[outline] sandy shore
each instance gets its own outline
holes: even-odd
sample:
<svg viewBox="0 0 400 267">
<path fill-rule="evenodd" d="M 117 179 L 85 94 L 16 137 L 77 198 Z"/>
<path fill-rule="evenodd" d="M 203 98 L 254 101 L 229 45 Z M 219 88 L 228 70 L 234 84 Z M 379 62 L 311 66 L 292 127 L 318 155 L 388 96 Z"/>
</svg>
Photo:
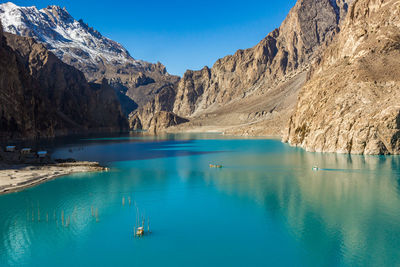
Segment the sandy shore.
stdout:
<svg viewBox="0 0 400 267">
<path fill-rule="evenodd" d="M 0 194 L 2 194 L 19 191 L 28 187 L 31 187 L 52 179 L 63 176 L 75 173 L 105 171 L 108 169 L 101 166 L 96 162 L 73 162 L 71 163 L 63 163 L 43 165 L 36 165 L 32 166 L 24 165 L 0 165 Z"/>
</svg>

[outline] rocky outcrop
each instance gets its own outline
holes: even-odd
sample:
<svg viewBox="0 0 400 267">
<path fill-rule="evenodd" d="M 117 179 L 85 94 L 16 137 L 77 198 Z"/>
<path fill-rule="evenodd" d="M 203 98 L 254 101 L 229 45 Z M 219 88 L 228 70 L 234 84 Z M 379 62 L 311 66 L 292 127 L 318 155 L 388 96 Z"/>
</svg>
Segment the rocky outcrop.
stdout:
<svg viewBox="0 0 400 267">
<path fill-rule="evenodd" d="M 54 133 L 50 122 L 57 119 L 54 111 L 47 100 L 41 96 L 39 83 L 33 79 L 24 65 L 19 59 L 17 55 L 7 44 L 1 30 L 0 32 L 0 93 L 0 138 L 20 137 L 22 136 L 33 137 L 40 134 L 47 136 L 55 134 Z"/>
<path fill-rule="evenodd" d="M 289 115 L 295 106 L 298 90 L 302 87 L 303 78 L 310 65 L 320 52 L 323 46 L 331 42 L 338 30 L 342 19 L 346 14 L 349 1 L 315 0 L 299 0 L 280 27 L 269 34 L 258 44 L 252 48 L 237 51 L 234 55 L 227 56 L 217 61 L 212 68 L 205 67 L 201 70 L 197 71 L 188 70 L 179 82 L 176 91 L 171 97 L 175 97 L 171 111 L 180 116 L 188 118 L 197 125 L 205 126 L 216 123 L 230 128 L 229 132 L 244 134 L 251 133 L 248 128 L 258 124 L 257 134 L 281 135 L 283 128 Z"/>
<path fill-rule="evenodd" d="M 153 100 L 149 101 L 147 104 L 140 108 L 136 111 L 131 113 L 129 117 L 129 121 L 131 129 L 138 130 L 148 130 L 152 128 L 152 124 L 158 126 L 167 125 L 169 124 L 154 124 L 155 116 L 156 114 L 160 114 L 160 112 L 165 112 L 173 114 L 171 111 L 174 103 L 176 91 L 175 87 L 171 85 L 166 85 L 168 86 L 163 87 Z M 184 122 L 184 120 L 175 120 L 178 122 Z M 162 129 L 157 129 L 151 131 L 154 132 Z"/>
<path fill-rule="evenodd" d="M 119 131 L 127 128 L 127 123 L 123 116 L 114 91 L 107 83 L 99 84 L 89 84 L 82 73 L 74 68 L 64 63 L 42 45 L 37 43 L 32 39 L 9 34 L 1 34 L 0 90 L 1 94 L 0 103 L 1 124 L 0 135 L 4 138 L 26 138 L 51 137 L 73 133 L 83 133 L 93 131 Z"/>
<path fill-rule="evenodd" d="M 188 120 L 177 115 L 171 112 L 164 111 L 160 111 L 160 112 L 155 113 L 151 120 L 149 125 L 148 130 L 151 133 L 156 134 L 170 127 L 178 125 L 183 123 L 188 122 Z"/>
<path fill-rule="evenodd" d="M 336 39 L 325 51 L 318 64 L 314 66 L 309 75 L 309 79 L 300 92 L 296 109 L 290 120 L 288 129 L 283 140 L 293 145 L 302 147 L 310 151 L 351 153 L 360 154 L 400 154 L 400 106 L 398 102 L 400 95 L 400 6 L 398 1 L 392 0 L 358 0 L 350 7 L 349 14 L 344 22 L 341 32 Z"/>
<path fill-rule="evenodd" d="M 241 99 L 255 93 L 264 95 L 262 97 L 269 98 L 268 90 L 291 78 L 297 74 L 306 70 L 318 51 L 321 45 L 331 41 L 338 29 L 339 21 L 346 12 L 346 5 L 341 1 L 340 7 L 335 1 L 323 0 L 299 0 L 280 27 L 272 32 L 258 44 L 252 48 L 244 50 L 239 50 L 233 55 L 218 60 L 211 69 L 205 68 L 200 71 L 187 71 L 179 83 L 177 95 L 173 110 L 176 114 L 186 116 L 194 116 L 222 106 L 236 99 Z"/>
<path fill-rule="evenodd" d="M 108 80 L 109 84 L 115 89 L 125 114 L 127 115 L 135 109 L 154 99 L 154 97 L 164 86 L 176 83 L 179 77 L 168 74 L 165 67 L 160 63 L 154 64 L 134 59 L 122 45 L 104 36 L 81 20 L 75 20 L 66 9 L 58 6 L 49 6 L 40 10 L 35 7 L 21 7 L 9 2 L 0 5 L 0 17 L 3 21 L 5 31 L 22 36 L 31 37 L 43 44 L 60 59 L 64 62 L 82 71 L 88 81 L 101 84 L 104 78 Z"/>
</svg>

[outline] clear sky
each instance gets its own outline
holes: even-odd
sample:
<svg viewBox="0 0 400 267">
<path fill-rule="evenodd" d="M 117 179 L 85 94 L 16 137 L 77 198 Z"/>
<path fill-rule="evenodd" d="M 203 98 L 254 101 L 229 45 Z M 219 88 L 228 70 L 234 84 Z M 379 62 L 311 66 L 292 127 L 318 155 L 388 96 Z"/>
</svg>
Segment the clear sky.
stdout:
<svg viewBox="0 0 400 267">
<path fill-rule="evenodd" d="M 180 0 L 107 0 L 14 0 L 15 5 L 28 6 L 36 5 L 39 9 L 51 5 L 58 5 L 66 8 L 75 19 L 82 19 L 105 36 L 122 44 L 131 54 L 134 58 L 154 62 L 159 61 L 165 65 L 170 74 L 182 75 L 186 69 L 198 70 L 206 65 L 211 67 L 217 59 L 233 53 L 238 49 L 248 48 L 254 46 L 270 32 L 279 26 L 295 3 L 295 0 L 284 0 L 280 1 L 272 0 L 204 0 L 200 1 Z"/>
</svg>

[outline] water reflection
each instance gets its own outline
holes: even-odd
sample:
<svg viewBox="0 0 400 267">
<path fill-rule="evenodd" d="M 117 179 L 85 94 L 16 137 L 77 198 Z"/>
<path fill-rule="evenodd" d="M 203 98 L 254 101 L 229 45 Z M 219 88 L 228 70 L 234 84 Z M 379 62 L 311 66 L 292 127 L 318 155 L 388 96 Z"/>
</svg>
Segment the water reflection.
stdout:
<svg viewBox="0 0 400 267">
<path fill-rule="evenodd" d="M 372 157 L 310 153 L 270 140 L 182 140 L 178 138 L 174 140 L 120 141 L 92 141 L 74 154 L 85 159 L 111 161 L 112 172 L 74 175 L 65 179 L 59 179 L 22 192 L 0 197 L 0 265 L 33 265 L 38 262 L 50 265 L 70 265 L 74 261 L 65 255 L 83 256 L 79 259 L 81 264 L 106 264 L 115 261 L 115 265 L 131 262 L 134 257 L 136 264 L 159 265 L 166 262 L 161 259 L 171 259 L 173 263 L 190 261 L 195 249 L 196 254 L 208 255 L 207 260 L 231 266 L 276 264 L 290 266 L 400 266 L 400 224 L 399 171 L 400 157 Z M 154 217 L 155 236 L 140 243 L 130 238 L 135 218 L 135 208 L 120 204 L 123 197 L 128 197 Z M 61 155 L 68 155 L 70 147 L 78 147 L 82 144 L 71 144 L 55 151 Z M 244 222 L 250 234 L 240 235 L 237 231 Z M 208 163 L 223 163 L 224 169 L 209 169 Z M 96 222 L 91 213 L 92 208 L 98 208 L 100 222 Z M 62 213 L 72 221 L 68 228 L 62 225 Z M 193 264 L 203 266 L 207 263 L 204 257 Z M 321 171 L 311 171 L 314 165 L 320 166 Z M 150 257 L 155 250 L 158 254 L 158 259 Z M 182 255 L 175 251 L 185 251 L 187 259 Z M 213 238 L 208 239 L 203 235 L 208 232 Z M 241 255 L 240 250 L 249 252 Z"/>
<path fill-rule="evenodd" d="M 217 187 L 230 194 L 245 195 L 263 205 L 270 215 L 285 224 L 293 236 L 303 244 L 306 250 L 312 252 L 313 257 L 308 264 L 314 265 L 316 259 L 324 266 L 335 266 L 339 265 L 354 266 L 387 266 L 389 262 L 393 266 L 400 265 L 400 245 L 398 241 L 400 237 L 400 203 L 398 187 L 399 179 L 398 167 L 400 162 L 399 157 L 368 157 L 328 154 L 306 153 L 301 150 L 291 154 L 281 154 L 279 159 L 272 157 L 266 157 L 262 159 L 251 159 L 254 168 L 265 160 L 267 165 L 279 166 L 283 171 L 265 172 L 261 171 L 248 173 L 244 169 L 241 175 L 236 171 L 226 170 L 220 173 L 220 178 L 216 182 Z M 314 164 L 330 170 L 314 172 L 311 168 Z M 235 161 L 242 163 L 248 159 L 238 157 Z"/>
</svg>

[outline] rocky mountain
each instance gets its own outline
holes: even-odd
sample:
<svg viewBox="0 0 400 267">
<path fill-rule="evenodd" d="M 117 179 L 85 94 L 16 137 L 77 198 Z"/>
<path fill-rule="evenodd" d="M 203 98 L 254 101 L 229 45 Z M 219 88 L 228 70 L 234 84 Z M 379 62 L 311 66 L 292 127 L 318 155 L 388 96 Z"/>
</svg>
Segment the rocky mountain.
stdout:
<svg viewBox="0 0 400 267">
<path fill-rule="evenodd" d="M 168 74 L 165 67 L 161 63 L 153 64 L 132 58 L 129 53 L 122 45 L 105 37 L 81 20 L 75 20 L 66 9 L 55 6 L 39 9 L 34 6 L 30 7 L 21 7 L 9 2 L 0 5 L 0 16 L 5 31 L 22 36 L 31 37 L 43 44 L 60 59 L 64 62 L 82 71 L 89 82 L 101 83 L 104 78 L 108 80 L 109 84 L 115 89 L 126 114 L 153 99 L 155 94 L 164 87 L 177 82 L 180 78 Z"/>
<path fill-rule="evenodd" d="M 400 95 L 400 2 L 395 0 L 358 0 L 350 7 L 349 14 L 343 24 L 342 30 L 333 43 L 327 47 L 318 63 L 313 66 L 307 82 L 300 92 L 296 109 L 289 122 L 289 127 L 284 137 L 290 144 L 302 147 L 310 151 L 353 153 L 360 154 L 400 154 L 400 106 L 398 102 Z"/>
<path fill-rule="evenodd" d="M 269 34 L 259 43 L 255 46 L 245 50 L 239 50 L 234 54 L 218 60 L 211 69 L 206 67 L 198 71 L 188 70 L 179 82 L 175 90 L 171 91 L 171 95 L 165 99 L 173 99 L 173 105 L 171 109 L 161 109 L 172 112 L 181 117 L 189 118 L 191 122 L 181 128 L 201 128 L 221 130 L 230 133 L 280 135 L 295 105 L 298 91 L 305 82 L 306 73 L 312 63 L 318 56 L 322 47 L 331 42 L 347 12 L 349 1 L 317 0 L 299 0 L 290 12 L 280 27 Z M 160 107 L 165 105 L 153 102 L 147 107 L 138 110 L 135 118 L 139 117 L 145 121 L 149 121 L 148 116 L 153 116 L 148 110 L 160 111 Z"/>
<path fill-rule="evenodd" d="M 105 83 L 101 84 L 89 84 L 82 73 L 74 68 L 64 63 L 42 45 L 37 43 L 31 38 L 27 38 L 5 33 L 1 30 L 0 35 L 0 127 L 0 138 L 10 139 L 21 138 L 51 137 L 75 133 L 82 133 L 104 131 L 118 131 L 127 129 L 127 123 L 123 115 L 114 90 Z"/>
</svg>

